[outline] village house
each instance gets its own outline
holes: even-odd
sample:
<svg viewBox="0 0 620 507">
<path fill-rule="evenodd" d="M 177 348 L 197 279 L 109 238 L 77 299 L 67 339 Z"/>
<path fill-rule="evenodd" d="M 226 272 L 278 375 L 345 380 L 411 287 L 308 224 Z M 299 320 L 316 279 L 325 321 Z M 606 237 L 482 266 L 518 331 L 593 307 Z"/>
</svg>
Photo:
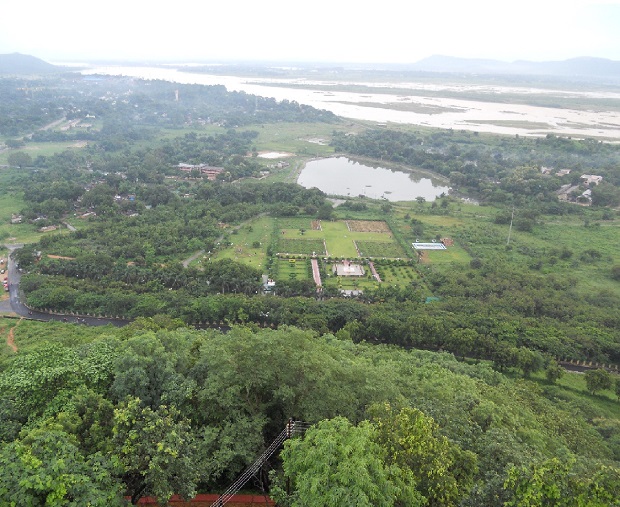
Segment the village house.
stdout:
<svg viewBox="0 0 620 507">
<path fill-rule="evenodd" d="M 187 173 L 190 173 L 194 170 L 198 170 L 201 175 L 205 175 L 209 181 L 214 181 L 217 177 L 217 176 L 223 172 L 224 168 L 220 167 L 216 167 L 205 164 L 201 164 L 195 165 L 191 164 L 179 163 L 177 167 L 180 170 Z"/>
<path fill-rule="evenodd" d="M 583 174 L 580 178 L 581 178 L 582 182 L 588 185 L 593 184 L 597 185 L 601 182 L 603 178 L 602 176 L 594 175 Z"/>
</svg>

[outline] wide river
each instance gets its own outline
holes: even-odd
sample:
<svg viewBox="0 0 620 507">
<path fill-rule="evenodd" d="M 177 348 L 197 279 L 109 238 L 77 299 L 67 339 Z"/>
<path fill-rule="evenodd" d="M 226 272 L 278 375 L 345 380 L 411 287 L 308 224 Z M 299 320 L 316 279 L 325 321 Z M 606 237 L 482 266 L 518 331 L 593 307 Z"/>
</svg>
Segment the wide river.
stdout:
<svg viewBox="0 0 620 507">
<path fill-rule="evenodd" d="M 345 118 L 373 121 L 379 123 L 396 123 L 512 135 L 543 136 L 550 133 L 555 135 L 596 138 L 620 141 L 620 113 L 613 111 L 574 110 L 569 108 L 532 106 L 501 101 L 508 94 L 531 94 L 573 98 L 598 98 L 620 102 L 620 94 L 615 92 L 598 92 L 551 90 L 525 87 L 474 85 L 412 83 L 371 83 L 375 87 L 384 88 L 387 93 L 361 93 L 312 90 L 311 86 L 366 85 L 370 83 L 350 83 L 296 79 L 268 79 L 213 75 L 191 72 L 191 66 L 185 71 L 164 67 L 108 66 L 95 67 L 82 71 L 83 74 L 121 75 L 147 79 L 156 79 L 187 84 L 224 85 L 229 91 L 242 91 L 251 94 L 296 102 L 327 110 Z M 473 92 L 495 97 L 499 100 L 478 101 L 467 99 L 467 92 Z M 455 99 L 433 95 L 443 90 L 457 95 Z M 395 87 L 399 89 L 398 94 L 388 92 Z M 457 97 L 461 91 L 464 98 Z M 430 93 L 425 97 L 424 90 Z"/>
</svg>

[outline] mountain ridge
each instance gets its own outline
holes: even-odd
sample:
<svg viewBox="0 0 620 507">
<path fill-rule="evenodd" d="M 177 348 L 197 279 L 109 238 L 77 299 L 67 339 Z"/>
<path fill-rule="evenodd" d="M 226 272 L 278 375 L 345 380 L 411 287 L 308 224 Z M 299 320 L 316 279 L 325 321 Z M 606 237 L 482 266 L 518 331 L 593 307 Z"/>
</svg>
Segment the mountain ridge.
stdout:
<svg viewBox="0 0 620 507">
<path fill-rule="evenodd" d="M 17 53 L 5 54 L 0 54 L 0 74 L 17 74 L 21 75 L 26 74 L 31 74 L 52 73 L 61 71 L 62 67 L 57 66 L 31 55 L 22 54 L 15 52 Z"/>
<path fill-rule="evenodd" d="M 620 61 L 603 58 L 586 56 L 554 61 L 544 61 L 538 62 L 527 60 L 517 60 L 510 62 L 492 59 L 465 58 L 442 55 L 434 55 L 418 61 L 411 65 L 412 70 L 435 72 L 453 72 L 499 74 L 514 74 L 543 75 L 569 77 L 586 77 L 609 78 L 620 80 Z"/>
</svg>

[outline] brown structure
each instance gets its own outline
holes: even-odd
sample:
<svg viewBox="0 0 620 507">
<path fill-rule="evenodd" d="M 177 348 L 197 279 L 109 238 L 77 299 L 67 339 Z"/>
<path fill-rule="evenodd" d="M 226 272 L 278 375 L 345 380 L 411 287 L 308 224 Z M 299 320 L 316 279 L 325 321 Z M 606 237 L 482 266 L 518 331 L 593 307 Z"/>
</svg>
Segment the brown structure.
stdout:
<svg viewBox="0 0 620 507">
<path fill-rule="evenodd" d="M 205 164 L 200 164 L 196 165 L 180 163 L 177 167 L 180 170 L 184 172 L 190 173 L 194 170 L 199 171 L 201 175 L 205 175 L 209 181 L 214 181 L 217 177 L 217 176 L 223 172 L 224 168 L 220 167 L 216 167 Z"/>
<path fill-rule="evenodd" d="M 442 238 L 441 241 L 441 243 L 445 244 L 443 245 L 447 247 L 453 246 L 454 243 L 452 239 L 450 238 Z"/>
<path fill-rule="evenodd" d="M 167 504 L 172 507 L 209 507 L 220 498 L 218 494 L 200 494 L 188 501 L 182 499 L 177 495 L 173 496 Z M 275 506 L 275 502 L 265 495 L 235 495 L 225 504 L 229 507 L 245 507 L 250 505 Z M 138 501 L 137 505 L 154 506 L 160 505 L 154 497 L 143 497 Z"/>
</svg>

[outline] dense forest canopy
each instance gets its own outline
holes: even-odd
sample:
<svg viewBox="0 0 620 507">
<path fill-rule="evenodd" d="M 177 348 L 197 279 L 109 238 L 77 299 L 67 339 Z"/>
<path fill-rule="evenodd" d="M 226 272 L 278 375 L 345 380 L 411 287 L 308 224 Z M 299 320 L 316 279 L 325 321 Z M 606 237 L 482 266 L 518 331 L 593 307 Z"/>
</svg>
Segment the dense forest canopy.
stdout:
<svg viewBox="0 0 620 507">
<path fill-rule="evenodd" d="M 57 460 L 63 459 L 63 475 L 53 484 L 24 489 L 24 503 L 63 486 L 77 498 L 91 496 L 101 503 L 123 490 L 135 498 L 145 494 L 167 495 L 226 485 L 259 450 L 279 432 L 291 414 L 309 423 L 347 418 L 330 429 L 327 422 L 317 427 L 317 439 L 327 446 L 327 438 L 340 442 L 350 431 L 365 431 L 359 452 L 371 454 L 393 483 L 397 479 L 389 463 L 400 466 L 399 480 L 408 484 L 400 494 L 428 500 L 432 505 L 492 505 L 515 498 L 519 488 L 504 487 L 509 474 L 527 474 L 516 467 L 561 456 L 573 461 L 571 487 L 578 488 L 600 472 L 615 484 L 611 469 L 601 468 L 618 458 L 618 433 L 603 416 L 597 430 L 587 421 L 604 414 L 593 404 L 568 406 L 552 384 L 540 391 L 518 379 L 510 379 L 484 365 L 466 365 L 449 355 L 364 344 L 292 328 L 253 331 L 238 327 L 225 334 L 174 328 L 178 322 L 146 319 L 119 330 L 87 331 L 61 324 L 46 329 L 43 324 L 16 327 L 18 343 L 33 343 L 27 352 L 3 361 L 0 377 L 3 410 L 0 461 L 15 474 L 2 474 L 0 493 L 8 503 L 20 480 L 33 474 L 51 474 Z M 297 470 L 311 440 L 286 447 L 284 473 L 295 478 L 302 494 L 308 471 Z M 398 430 L 411 442 L 410 454 L 390 455 L 390 439 L 400 438 Z M 327 470 L 318 455 L 314 466 L 324 474 Z M 184 461 L 163 459 L 166 453 L 182 456 Z M 26 455 L 41 461 L 39 465 L 27 464 Z M 348 454 L 337 459 L 356 460 L 358 456 Z M 54 439 L 54 448 L 43 444 L 44 439 Z M 171 434 L 163 448 L 156 442 Z M 80 487 L 80 476 L 89 481 L 89 486 Z M 49 342 L 36 338 L 47 333 Z M 321 431 L 332 431 L 330 436 L 320 436 Z M 345 461 L 342 466 L 359 466 Z"/>
</svg>

